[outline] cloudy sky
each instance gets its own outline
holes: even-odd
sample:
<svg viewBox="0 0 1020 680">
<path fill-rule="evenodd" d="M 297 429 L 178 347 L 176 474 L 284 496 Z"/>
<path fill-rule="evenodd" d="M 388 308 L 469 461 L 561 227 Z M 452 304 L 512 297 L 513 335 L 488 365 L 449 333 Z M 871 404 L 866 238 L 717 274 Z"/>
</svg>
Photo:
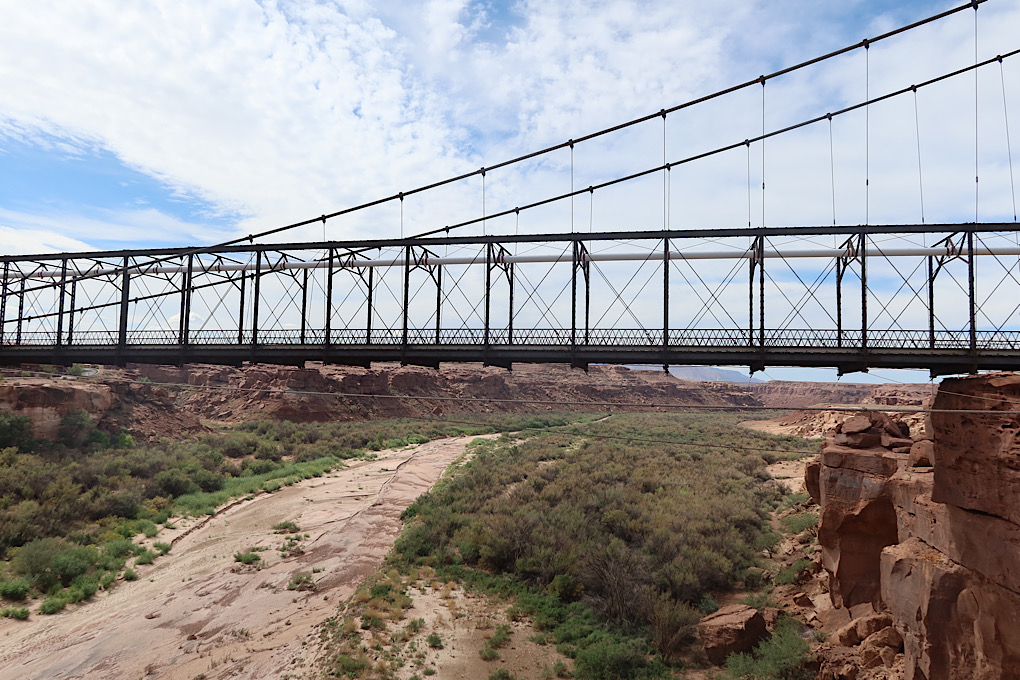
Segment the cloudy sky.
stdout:
<svg viewBox="0 0 1020 680">
<path fill-rule="evenodd" d="M 7 253 L 216 243 L 396 193 L 548 146 L 742 82 L 959 5 L 919 0 L 719 0 L 701 3 L 657 0 L 431 0 L 427 1 L 195 0 L 116 1 L 0 0 L 0 251 Z M 978 117 L 981 200 L 974 199 L 974 79 L 967 76 L 879 106 L 819 126 L 670 173 L 667 210 L 662 176 L 550 209 L 487 225 L 490 230 L 584 230 L 761 224 L 899 222 L 936 221 L 1014 218 L 1004 113 L 1017 120 L 1013 143 L 1020 137 L 1020 57 L 980 72 Z M 464 220 L 488 213 L 662 163 L 744 139 L 762 132 L 762 90 L 753 88 L 723 99 L 607 138 L 487 175 L 484 191 L 479 177 L 405 201 L 402 217 L 398 203 L 289 233 L 285 240 L 400 236 Z M 975 12 L 968 10 L 938 24 L 768 83 L 765 129 L 778 128 L 974 62 Z M 978 11 L 978 55 L 983 59 L 1020 47 L 1020 4 L 1011 0 L 988 0 Z"/>
</svg>

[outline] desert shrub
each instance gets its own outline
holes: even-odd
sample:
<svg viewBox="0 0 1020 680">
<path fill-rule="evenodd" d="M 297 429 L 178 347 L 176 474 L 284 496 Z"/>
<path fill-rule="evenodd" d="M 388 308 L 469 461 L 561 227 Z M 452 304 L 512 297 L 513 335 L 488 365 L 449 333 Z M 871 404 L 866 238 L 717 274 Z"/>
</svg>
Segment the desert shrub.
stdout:
<svg viewBox="0 0 1020 680">
<path fill-rule="evenodd" d="M 209 442 L 214 449 L 217 449 L 224 455 L 231 458 L 242 458 L 254 454 L 258 447 L 260 441 L 255 437 L 250 435 L 235 433 L 220 436 Z"/>
<path fill-rule="evenodd" d="M 189 476 L 192 482 L 203 492 L 212 492 L 217 491 L 223 488 L 225 481 L 224 475 L 210 471 L 204 468 L 200 468 L 192 472 Z M 191 490 L 186 493 L 191 493 L 195 490 Z"/>
<path fill-rule="evenodd" d="M 635 677 L 639 670 L 647 666 L 647 651 L 635 640 L 620 641 L 610 640 L 601 640 L 588 645 L 578 652 L 575 661 L 575 677 L 581 680 L 622 680 Z"/>
<path fill-rule="evenodd" d="M 781 585 L 792 584 L 797 582 L 801 573 L 814 563 L 808 559 L 802 558 L 797 560 L 792 564 L 785 567 L 776 575 L 775 579 L 776 583 Z"/>
<path fill-rule="evenodd" d="M 698 623 L 703 616 L 701 611 L 685 603 L 678 603 L 662 593 L 654 603 L 652 609 L 651 624 L 652 636 L 655 647 L 661 656 L 668 661 L 672 659 L 694 639 Z"/>
<path fill-rule="evenodd" d="M 49 615 L 55 614 L 62 610 L 70 601 L 63 595 L 50 597 L 43 601 L 39 608 L 39 613 Z"/>
<path fill-rule="evenodd" d="M 781 520 L 781 526 L 784 532 L 794 535 L 799 534 L 809 529 L 816 527 L 819 521 L 819 514 L 812 512 L 805 512 L 807 513 L 788 515 Z"/>
<path fill-rule="evenodd" d="M 161 541 L 157 541 L 153 543 L 153 547 L 158 551 L 160 556 L 167 554 L 171 550 L 172 546 L 171 544 L 166 542 Z"/>
<path fill-rule="evenodd" d="M 443 649 L 443 644 L 441 638 L 437 633 L 432 633 L 427 636 L 426 641 L 429 647 L 436 649 Z"/>
<path fill-rule="evenodd" d="M 0 617 L 8 618 L 12 618 L 16 620 L 27 620 L 29 616 L 29 609 L 22 607 L 19 608 L 11 607 L 0 610 Z"/>
<path fill-rule="evenodd" d="M 123 577 L 125 581 L 134 581 L 138 579 L 137 573 L 132 569 L 126 569 L 124 572 Z"/>
<path fill-rule="evenodd" d="M 25 600 L 31 589 L 31 585 L 26 579 L 15 579 L 13 580 L 0 580 L 0 597 L 7 600 L 16 602 Z"/>
<path fill-rule="evenodd" d="M 106 542 L 102 547 L 103 554 L 115 558 L 122 558 L 133 552 L 135 545 L 132 540 L 127 538 Z"/>
<path fill-rule="evenodd" d="M 261 459 L 254 459 L 248 458 L 243 461 L 241 467 L 244 475 L 251 476 L 256 476 L 275 471 L 281 467 L 276 461 Z"/>
<path fill-rule="evenodd" d="M 771 638 L 759 644 L 751 654 L 733 654 L 726 661 L 726 671 L 731 680 L 810 680 L 815 674 L 807 668 L 809 644 L 799 636 L 800 623 L 788 617 L 783 617 L 777 624 Z"/>
<path fill-rule="evenodd" d="M 248 551 L 235 553 L 233 557 L 235 561 L 245 565 L 251 566 L 259 564 L 262 560 L 261 556 L 256 552 L 250 550 Z"/>
<path fill-rule="evenodd" d="M 157 473 L 152 480 L 150 496 L 159 495 L 169 497 L 176 497 L 199 491 L 199 487 L 186 472 L 180 469 L 168 469 Z"/>
<path fill-rule="evenodd" d="M 0 449 L 15 447 L 22 451 L 32 450 L 34 443 L 33 423 L 29 417 L 18 415 L 8 412 L 0 412 Z"/>
<path fill-rule="evenodd" d="M 94 419 L 84 410 L 69 411 L 62 419 L 58 427 L 58 437 L 65 446 L 76 448 L 84 445 L 88 442 L 90 434 L 96 431 Z"/>
<path fill-rule="evenodd" d="M 134 563 L 136 566 L 147 565 L 152 564 L 156 556 L 154 552 L 150 550 L 146 549 L 140 554 L 136 558 Z"/>
</svg>

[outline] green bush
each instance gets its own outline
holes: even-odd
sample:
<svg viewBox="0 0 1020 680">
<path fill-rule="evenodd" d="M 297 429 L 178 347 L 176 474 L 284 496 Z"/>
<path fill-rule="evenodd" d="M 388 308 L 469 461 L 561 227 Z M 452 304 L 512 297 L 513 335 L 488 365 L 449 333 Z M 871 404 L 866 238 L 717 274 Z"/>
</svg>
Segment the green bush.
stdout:
<svg viewBox="0 0 1020 680">
<path fill-rule="evenodd" d="M 38 611 L 42 614 L 50 615 L 55 614 L 62 610 L 70 601 L 62 595 L 47 598 L 40 606 Z"/>
<path fill-rule="evenodd" d="M 792 564 L 785 567 L 776 575 L 775 579 L 776 583 L 781 585 L 792 584 L 797 582 L 801 573 L 813 564 L 812 560 L 802 558 L 797 560 Z"/>
<path fill-rule="evenodd" d="M 148 565 L 153 563 L 156 556 L 154 552 L 147 549 L 135 558 L 135 563 L 134 561 L 135 566 Z"/>
<path fill-rule="evenodd" d="M 125 581 L 134 581 L 138 579 L 138 575 L 134 570 L 129 568 L 125 570 L 123 576 Z"/>
<path fill-rule="evenodd" d="M 781 520 L 781 526 L 784 532 L 791 535 L 796 535 L 813 528 L 817 526 L 819 521 L 819 515 L 814 512 L 807 512 L 800 514 L 788 515 Z"/>
<path fill-rule="evenodd" d="M 499 654 L 497 650 L 487 646 L 479 650 L 479 654 L 480 658 L 486 661 L 491 661 L 495 660 L 499 658 Z"/>
<path fill-rule="evenodd" d="M 250 550 L 245 552 L 239 552 L 234 554 L 234 560 L 245 565 L 251 566 L 259 564 L 262 560 L 261 556 L 256 552 Z"/>
<path fill-rule="evenodd" d="M 726 671 L 731 680 L 810 680 L 815 674 L 807 668 L 809 644 L 799 636 L 800 623 L 788 617 L 782 617 L 776 626 L 771 638 L 759 644 L 751 654 L 733 654 L 726 660 Z"/>
<path fill-rule="evenodd" d="M 11 618 L 18 620 L 27 620 L 29 616 L 29 609 L 23 607 L 19 608 L 9 607 L 0 611 L 0 617 Z"/>
<path fill-rule="evenodd" d="M 172 546 L 170 543 L 159 541 L 153 542 L 153 547 L 158 551 L 160 556 L 165 555 L 171 550 Z"/>
<path fill-rule="evenodd" d="M 438 649 L 443 649 L 443 644 L 441 638 L 437 633 L 431 633 L 426 637 L 426 642 L 431 648 Z"/>
<path fill-rule="evenodd" d="M 33 423 L 29 417 L 18 415 L 8 412 L 0 412 L 0 450 L 10 447 L 15 447 L 21 451 L 26 452 L 32 449 L 34 445 Z"/>
<path fill-rule="evenodd" d="M 581 680 L 621 680 L 637 677 L 638 671 L 647 665 L 647 651 L 637 642 L 632 640 L 622 641 L 605 640 L 593 643 L 578 651 L 575 661 L 575 677 Z"/>
<path fill-rule="evenodd" d="M 24 579 L 17 579 L 13 580 L 8 580 L 0 581 L 0 597 L 10 601 L 22 601 L 26 599 L 31 588 L 30 583 Z"/>
</svg>

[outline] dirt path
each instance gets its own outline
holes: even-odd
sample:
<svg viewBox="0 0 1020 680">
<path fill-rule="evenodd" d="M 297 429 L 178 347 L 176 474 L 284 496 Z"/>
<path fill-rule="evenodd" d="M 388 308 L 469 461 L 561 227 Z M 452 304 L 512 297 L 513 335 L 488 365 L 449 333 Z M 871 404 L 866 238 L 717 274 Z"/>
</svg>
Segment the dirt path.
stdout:
<svg viewBox="0 0 1020 680">
<path fill-rule="evenodd" d="M 139 581 L 121 584 L 89 603 L 52 616 L 34 615 L 28 622 L 0 621 L 0 679 L 115 678 L 158 678 L 189 680 L 197 678 L 303 678 L 318 645 L 312 638 L 315 626 L 330 616 L 378 566 L 401 530 L 400 514 L 407 505 L 432 486 L 475 436 L 435 441 L 406 450 L 382 452 L 376 461 L 355 463 L 324 478 L 308 480 L 236 505 L 178 541 L 170 555 L 150 566 L 138 568 Z M 300 525 L 302 554 L 285 556 L 279 551 L 286 538 L 273 532 L 272 526 L 289 519 Z M 232 556 L 253 546 L 265 547 L 263 569 L 242 568 Z M 292 578 L 299 573 L 312 575 L 315 591 L 287 590 Z"/>
</svg>

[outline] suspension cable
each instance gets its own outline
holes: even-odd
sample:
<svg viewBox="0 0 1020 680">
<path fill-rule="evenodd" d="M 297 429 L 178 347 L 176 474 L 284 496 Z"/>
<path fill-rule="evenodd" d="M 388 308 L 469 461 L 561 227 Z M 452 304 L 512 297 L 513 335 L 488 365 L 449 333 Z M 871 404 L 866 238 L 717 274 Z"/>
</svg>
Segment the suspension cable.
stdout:
<svg viewBox="0 0 1020 680">
<path fill-rule="evenodd" d="M 866 163 L 866 173 L 865 190 L 866 198 L 865 225 L 870 224 L 870 105 L 865 103 L 866 135 L 865 153 Z M 864 43 L 866 67 L 866 103 L 870 101 L 870 42 L 865 38 Z"/>
<path fill-rule="evenodd" d="M 225 247 L 249 242 L 287 231 L 374 207 L 400 198 L 397 193 L 318 216 L 210 245 L 189 248 L 171 257 L 178 257 L 182 254 L 202 254 Z M 772 73 L 722 89 L 665 109 L 668 114 L 725 96 L 760 83 L 762 79 L 769 80 L 778 78 L 864 47 L 866 42 L 859 42 L 778 70 Z M 517 164 L 556 151 L 576 142 L 583 142 L 652 120 L 662 113 L 655 112 L 577 138 L 491 165 L 488 169 L 493 170 Z M 872 43 L 883 41 L 926 25 L 943 19 L 989 0 L 972 0 L 964 4 L 886 32 L 866 41 Z M 401 192 L 405 196 L 417 194 L 478 175 L 482 170 L 474 170 Z M 432 235 L 474 222 L 473 221 L 420 233 L 416 237 Z M 140 268 L 143 264 L 128 265 L 127 269 Z"/>
<path fill-rule="evenodd" d="M 923 184 L 921 146 L 919 127 L 919 118 L 918 111 L 917 88 L 912 86 L 913 92 L 913 99 L 915 118 L 915 126 L 918 166 L 919 186 L 920 201 L 921 223 L 925 224 Z"/>
<path fill-rule="evenodd" d="M 1012 201 L 1014 217 L 1014 222 L 1017 222 L 1017 212 L 1016 205 L 1015 184 L 1014 179 L 1008 119 L 1008 110 L 1006 92 L 1004 80 L 1003 60 L 1001 56 L 998 59 L 1000 70 L 1000 80 L 1002 89 L 1004 112 L 1005 129 L 1006 133 L 1008 163 L 1010 172 L 1010 180 Z"/>
<path fill-rule="evenodd" d="M 833 226 L 836 226 L 836 203 L 835 192 L 834 169 L 834 151 L 833 138 L 832 113 L 827 114 L 828 121 L 830 156 L 830 176 Z"/>
</svg>

